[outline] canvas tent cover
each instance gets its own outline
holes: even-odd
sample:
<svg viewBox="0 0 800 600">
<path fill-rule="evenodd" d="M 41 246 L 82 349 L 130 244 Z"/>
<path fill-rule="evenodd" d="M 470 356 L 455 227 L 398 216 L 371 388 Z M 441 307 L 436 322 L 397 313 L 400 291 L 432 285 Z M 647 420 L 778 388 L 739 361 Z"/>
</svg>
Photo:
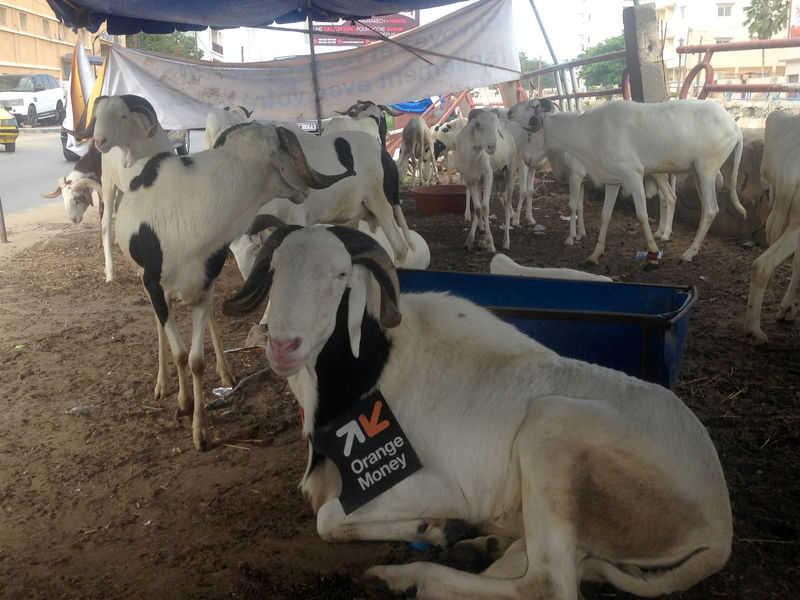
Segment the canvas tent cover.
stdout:
<svg viewBox="0 0 800 600">
<path fill-rule="evenodd" d="M 340 18 L 363 18 L 449 4 L 457 0 L 171 0 L 167 2 L 160 0 L 47 0 L 49 4 L 59 18 L 69 27 L 83 27 L 95 33 L 105 21 L 110 35 L 125 35 L 142 31 L 148 33 L 169 33 L 176 29 L 185 31 L 210 28 L 263 27 L 276 23 L 289 23 L 305 21 L 309 15 L 316 21 L 334 21 Z"/>
</svg>

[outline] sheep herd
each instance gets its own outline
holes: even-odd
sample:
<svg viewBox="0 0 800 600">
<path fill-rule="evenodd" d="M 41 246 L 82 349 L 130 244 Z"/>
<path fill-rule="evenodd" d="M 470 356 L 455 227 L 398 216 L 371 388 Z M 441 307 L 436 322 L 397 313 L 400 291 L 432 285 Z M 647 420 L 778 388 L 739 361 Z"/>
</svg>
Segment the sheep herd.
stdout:
<svg viewBox="0 0 800 600">
<path fill-rule="evenodd" d="M 317 136 L 286 122 L 253 120 L 250 110 L 232 106 L 208 114 L 205 151 L 177 157 L 147 99 L 127 95 L 99 98 L 83 138 L 93 136 L 88 153 L 58 185 L 70 219 L 78 223 L 95 193 L 100 198 L 106 281 L 115 280 L 111 243 L 112 214 L 118 246 L 139 270 L 155 315 L 159 353 L 155 397 L 167 397 L 167 344 L 178 370 L 178 414 L 192 416 L 193 444 L 201 451 L 210 447 L 203 387 L 205 329 L 210 331 L 222 385 L 233 385 L 213 308 L 214 284 L 231 250 L 245 282 L 223 305 L 226 315 L 243 315 L 270 301 L 262 320 L 269 332 L 266 355 L 273 372 L 287 379 L 303 414 L 309 461 L 300 488 L 316 513 L 318 533 L 325 541 L 390 540 L 469 547 L 494 561 L 484 573 L 472 574 L 431 563 L 372 567 L 364 576 L 364 584 L 419 598 L 579 598 L 580 580 L 604 581 L 632 594 L 651 596 L 682 590 L 724 567 L 730 553 L 732 522 L 727 486 L 713 442 L 690 409 L 669 390 L 599 366 L 561 357 L 470 302 L 444 293 L 401 294 L 396 269 L 427 268 L 431 255 L 425 240 L 406 226 L 398 190 L 410 167 L 412 180 L 440 182 L 436 158 L 444 155 L 449 175 L 459 173 L 466 188 L 465 218 L 471 223 L 466 244 L 496 252 L 488 211 L 493 191 L 502 199 L 503 249 L 510 247 L 509 230 L 523 218 L 532 225 L 533 176 L 547 161 L 556 179 L 570 184 L 568 245 L 585 237 L 581 189 L 587 177 L 606 188 L 598 243 L 588 262 L 598 264 L 617 193 L 623 185 L 632 195 L 653 267 L 657 266 L 658 242 L 670 238 L 676 196 L 670 175 L 689 172 L 697 178 L 702 214 L 696 237 L 680 260 L 693 260 L 718 210 L 716 199 L 720 168 L 733 152 L 732 205 L 744 215 L 735 191 L 743 133 L 722 107 L 704 100 L 648 104 L 614 101 L 581 114 L 561 113 L 547 100 L 524 101 L 508 110 L 484 109 L 430 129 L 421 118 L 412 119 L 403 132 L 398 161 L 386 152 L 386 106 L 359 100 Z M 795 253 L 792 282 L 780 306 L 779 319 L 794 320 L 800 265 L 800 176 L 797 172 L 800 117 L 776 111 L 768 116 L 761 173 L 774 205 L 766 224 L 769 249 L 754 262 L 744 330 L 761 344 L 760 312 L 764 291 L 777 264 Z M 542 277 L 602 279 L 580 271 L 524 268 L 498 253 L 491 271 Z M 361 502 L 343 501 L 353 480 L 368 488 L 390 472 L 393 479 Z M 655 237 L 649 229 L 645 199 L 649 181 L 658 190 L 661 212 Z M 192 310 L 192 338 L 188 353 L 175 322 L 179 302 Z M 383 455 L 369 443 L 392 430 Z M 519 180 L 517 209 L 511 200 Z"/>
</svg>

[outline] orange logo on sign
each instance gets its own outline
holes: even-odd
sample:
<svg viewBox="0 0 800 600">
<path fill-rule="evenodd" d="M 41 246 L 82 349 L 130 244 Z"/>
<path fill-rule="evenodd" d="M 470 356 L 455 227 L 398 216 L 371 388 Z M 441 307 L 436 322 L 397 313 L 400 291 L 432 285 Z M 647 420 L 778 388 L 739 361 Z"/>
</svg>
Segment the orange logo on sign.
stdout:
<svg viewBox="0 0 800 600">
<path fill-rule="evenodd" d="M 380 400 L 377 400 L 374 405 L 372 414 L 369 420 L 367 419 L 366 415 L 359 415 L 358 419 L 365 433 L 371 438 L 387 428 L 391 423 L 387 420 L 379 421 L 381 409 L 383 404 Z"/>
</svg>

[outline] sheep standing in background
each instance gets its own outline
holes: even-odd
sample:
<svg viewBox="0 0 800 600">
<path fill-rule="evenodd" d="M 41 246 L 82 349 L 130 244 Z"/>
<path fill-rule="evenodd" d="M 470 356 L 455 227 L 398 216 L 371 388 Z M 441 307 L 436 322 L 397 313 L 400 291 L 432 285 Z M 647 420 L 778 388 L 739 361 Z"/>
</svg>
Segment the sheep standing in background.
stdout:
<svg viewBox="0 0 800 600">
<path fill-rule="evenodd" d="M 728 491 L 717 453 L 705 428 L 686 405 L 668 389 L 603 367 L 561 357 L 470 301 L 440 293 L 400 294 L 396 273 L 384 251 L 371 239 L 348 228 L 280 228 L 268 241 L 250 277 L 238 293 L 223 304 L 227 315 L 252 311 L 269 294 L 267 358 L 274 373 L 286 378 L 305 416 L 302 432 L 308 443 L 308 462 L 300 488 L 316 514 L 318 534 L 326 541 L 378 540 L 420 542 L 444 546 L 462 542 L 499 558 L 483 573 L 473 574 L 430 562 L 371 567 L 363 580 L 388 593 L 425 598 L 576 600 L 581 580 L 607 582 L 634 595 L 653 596 L 684 590 L 722 568 L 731 554 L 732 520 Z M 392 451 L 337 469 L 331 456 L 351 456 L 341 434 L 363 425 L 370 414 L 400 427 L 405 436 L 391 439 Z M 388 476 L 386 469 L 402 476 L 367 502 L 345 508 L 344 483 L 349 472 L 360 473 L 367 482 Z M 366 435 L 347 437 L 362 457 Z M 421 467 L 407 469 L 413 451 Z"/>
<path fill-rule="evenodd" d="M 433 177 L 437 183 L 441 183 L 436 165 L 436 161 L 433 154 L 433 139 L 430 129 L 422 117 L 412 117 L 405 126 L 402 131 L 399 157 L 396 163 L 400 182 L 404 179 L 406 173 L 410 166 L 411 172 L 411 185 L 413 186 L 416 178 L 420 185 L 425 184 L 430 184 Z"/>
<path fill-rule="evenodd" d="M 761 167 L 762 185 L 768 189 L 773 205 L 766 222 L 766 235 L 769 246 L 753 263 L 744 326 L 745 332 L 752 337 L 757 344 L 765 344 L 768 340 L 761 328 L 761 310 L 764 294 L 776 267 L 787 258 L 794 255 L 791 279 L 785 294 L 780 303 L 777 317 L 779 321 L 794 321 L 798 313 L 797 297 L 800 280 L 800 169 L 800 115 L 791 115 L 781 110 L 775 110 L 768 115 L 765 125 L 764 146 Z"/>
<path fill-rule="evenodd" d="M 205 147 L 208 149 L 212 148 L 216 140 L 223 131 L 234 125 L 246 122 L 250 119 L 253 112 L 242 106 L 231 106 L 220 109 L 210 111 L 206 117 L 205 134 Z"/>
<path fill-rule="evenodd" d="M 88 138 L 93 136 L 95 145 L 102 153 L 102 196 L 105 206 L 101 225 L 104 254 L 106 282 L 115 281 L 115 274 L 112 250 L 112 215 L 118 208 L 123 196 L 122 172 L 140 159 L 150 157 L 162 152 L 172 152 L 172 144 L 159 122 L 152 105 L 143 97 L 132 95 L 100 96 L 95 102 L 93 116 L 85 131 L 78 133 L 79 137 Z"/>
<path fill-rule="evenodd" d="M 458 117 L 442 124 L 435 125 L 432 129 L 432 134 L 434 141 L 434 159 L 437 160 L 444 154 L 444 160 L 448 174 L 448 183 L 453 183 L 453 175 L 457 173 L 454 166 L 453 161 L 457 136 L 466 125 L 468 121 L 466 117 Z"/>
<path fill-rule="evenodd" d="M 179 157 L 166 152 L 138 162 L 130 171 L 135 173 L 117 215 L 116 236 L 123 253 L 141 268 L 143 281 L 156 316 L 168 339 L 179 376 L 178 406 L 180 415 L 193 414 L 192 427 L 194 446 L 206 450 L 211 440 L 206 425 L 203 384 L 205 366 L 203 338 L 207 324 L 213 339 L 216 335 L 212 306 L 215 281 L 224 265 L 230 243 L 247 230 L 265 198 L 282 197 L 302 201 L 308 193 L 308 186 L 324 187 L 353 174 L 349 150 L 343 143 L 340 162 L 321 165 L 332 175 L 323 175 L 310 167 L 294 133 L 286 128 L 254 123 L 242 123 L 227 130 L 216 140 L 215 148 L 187 157 Z M 188 354 L 177 327 L 172 306 L 177 301 L 192 308 L 193 322 L 191 350 Z M 217 371 L 229 372 L 224 355 L 218 356 Z M 187 365 L 192 372 L 193 394 L 188 392 Z"/>
<path fill-rule="evenodd" d="M 482 246 L 493 253 L 496 249 L 490 228 L 489 218 L 490 198 L 493 185 L 497 178 L 504 210 L 504 237 L 502 247 L 507 250 L 510 248 L 510 227 L 513 207 L 511 198 L 514 186 L 518 162 L 517 151 L 507 118 L 495 111 L 476 109 L 470 113 L 467 125 L 463 128 L 456 141 L 455 164 L 466 186 L 466 201 L 469 208 L 470 200 L 474 209 L 471 221 L 470 231 L 465 246 L 470 249 L 474 244 L 476 231 L 480 223 L 483 233 Z"/>
<path fill-rule="evenodd" d="M 648 223 L 643 179 L 645 175 L 692 172 L 697 176 L 702 216 L 692 245 L 681 255 L 681 260 L 689 262 L 696 256 L 712 222 L 719 210 L 714 186 L 718 171 L 730 154 L 734 152 L 730 200 L 743 217 L 747 213 L 738 200 L 736 185 L 743 144 L 742 132 L 731 116 L 719 104 L 695 99 L 657 103 L 639 103 L 627 101 L 612 101 L 580 114 L 563 112 L 553 114 L 546 112 L 531 117 L 527 128 L 532 132 L 543 130 L 545 148 L 563 150 L 578 158 L 594 181 L 605 185 L 605 196 L 597 245 L 586 261 L 595 264 L 604 253 L 607 228 L 620 186 L 624 185 L 632 194 L 637 217 L 643 230 L 649 253 L 648 264 L 655 267 L 659 250 Z"/>
<path fill-rule="evenodd" d="M 92 194 L 97 192 L 99 216 L 102 222 L 104 210 L 101 182 L 102 170 L 102 155 L 95 145 L 94 140 L 89 139 L 86 154 L 79 159 L 75 164 L 72 171 L 65 177 L 59 178 L 57 190 L 48 194 L 40 194 L 41 197 L 53 198 L 62 195 L 66 212 L 73 223 L 80 223 L 87 208 L 94 204 Z"/>
</svg>

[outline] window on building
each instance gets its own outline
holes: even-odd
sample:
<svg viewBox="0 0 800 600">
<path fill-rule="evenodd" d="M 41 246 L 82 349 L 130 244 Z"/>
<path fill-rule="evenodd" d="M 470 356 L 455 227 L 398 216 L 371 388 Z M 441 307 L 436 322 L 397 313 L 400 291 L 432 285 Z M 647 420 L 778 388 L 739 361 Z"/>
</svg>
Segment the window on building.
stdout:
<svg viewBox="0 0 800 600">
<path fill-rule="evenodd" d="M 4 7 L 0 7 L 0 26 L 8 26 L 8 18 L 7 9 Z"/>
<path fill-rule="evenodd" d="M 719 17 L 727 17 L 731 16 L 732 12 L 732 4 L 718 4 L 717 7 Z"/>
<path fill-rule="evenodd" d="M 43 35 L 46 37 L 50 37 L 50 24 L 48 20 L 43 18 L 42 21 Z"/>
<path fill-rule="evenodd" d="M 718 44 L 730 43 L 733 39 L 729 37 L 725 37 L 723 38 L 715 38 L 715 43 Z"/>
<path fill-rule="evenodd" d="M 223 54 L 222 37 L 222 32 L 218 30 L 213 30 L 212 28 L 211 33 L 212 51 L 219 54 Z"/>
<path fill-rule="evenodd" d="M 23 31 L 28 31 L 27 17 L 27 13 L 20 12 L 19 14 L 19 18 L 20 30 Z"/>
</svg>

